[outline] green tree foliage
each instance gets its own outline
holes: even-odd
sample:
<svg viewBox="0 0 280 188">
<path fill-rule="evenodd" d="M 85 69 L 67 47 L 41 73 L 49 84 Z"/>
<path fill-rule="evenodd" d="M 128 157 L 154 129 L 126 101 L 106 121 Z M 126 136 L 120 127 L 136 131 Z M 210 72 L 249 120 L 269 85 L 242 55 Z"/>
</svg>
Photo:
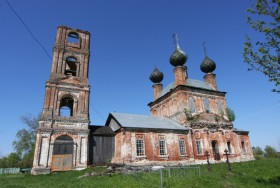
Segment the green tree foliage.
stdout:
<svg viewBox="0 0 280 188">
<path fill-rule="evenodd" d="M 226 108 L 227 115 L 230 122 L 236 121 L 235 120 L 235 114 L 233 110 L 229 108 Z"/>
<path fill-rule="evenodd" d="M 268 76 L 269 80 L 275 84 L 275 89 L 271 90 L 274 92 L 280 93 L 280 13 L 279 15 L 280 0 L 252 0 L 256 3 L 252 5 L 252 7 L 247 9 L 249 15 L 247 18 L 247 23 L 256 31 L 263 35 L 263 40 L 260 39 L 253 42 L 249 36 L 247 36 L 243 53 L 244 61 L 249 64 L 250 68 L 247 70 L 255 70 L 259 71 Z"/>
<path fill-rule="evenodd" d="M 29 114 L 22 117 L 21 120 L 27 127 L 22 129 L 18 131 L 16 135 L 16 139 L 13 143 L 14 148 L 16 152 L 21 158 L 20 166 L 23 167 L 30 167 L 32 166 L 34 153 L 36 138 L 36 131 L 38 127 L 39 114 L 37 117 Z"/>
<path fill-rule="evenodd" d="M 0 168 L 4 168 L 19 167 L 19 162 L 20 164 L 21 159 L 19 155 L 17 153 L 13 152 L 14 153 L 11 153 L 7 156 L 6 157 L 2 157 L 0 160 Z"/>
<path fill-rule="evenodd" d="M 267 147 L 266 145 L 264 151 L 265 149 L 265 156 L 268 157 L 277 157 L 278 155 L 277 151 L 276 150 L 276 149 L 271 146 L 267 145 Z"/>
<path fill-rule="evenodd" d="M 258 146 L 253 149 L 254 154 L 259 155 L 263 155 L 264 153 L 264 151 Z"/>
<path fill-rule="evenodd" d="M 253 154 L 255 158 L 256 159 L 258 159 L 256 160 L 260 159 L 264 157 L 264 152 L 261 148 L 257 146 L 258 147 L 254 147 L 253 150 Z"/>
</svg>

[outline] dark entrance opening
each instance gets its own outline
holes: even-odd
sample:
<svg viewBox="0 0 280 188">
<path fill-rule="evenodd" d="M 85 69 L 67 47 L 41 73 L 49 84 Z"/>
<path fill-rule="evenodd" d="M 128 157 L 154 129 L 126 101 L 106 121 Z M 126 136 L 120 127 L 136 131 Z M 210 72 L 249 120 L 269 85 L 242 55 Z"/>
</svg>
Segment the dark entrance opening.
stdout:
<svg viewBox="0 0 280 188">
<path fill-rule="evenodd" d="M 73 149 L 74 143 L 71 137 L 67 136 L 60 136 L 55 140 L 53 148 L 53 153 L 51 169 L 53 171 L 67 171 L 72 170 L 73 158 Z"/>
<path fill-rule="evenodd" d="M 220 156 L 219 151 L 218 144 L 216 140 L 213 140 L 212 143 L 212 147 L 213 155 L 215 160 L 220 160 Z"/>
</svg>

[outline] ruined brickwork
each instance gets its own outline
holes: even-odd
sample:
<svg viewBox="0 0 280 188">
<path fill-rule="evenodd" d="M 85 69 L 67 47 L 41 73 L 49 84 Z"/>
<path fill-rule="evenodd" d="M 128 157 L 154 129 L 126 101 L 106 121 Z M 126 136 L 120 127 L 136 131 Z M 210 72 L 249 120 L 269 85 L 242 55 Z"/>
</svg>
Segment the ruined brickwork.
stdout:
<svg viewBox="0 0 280 188">
<path fill-rule="evenodd" d="M 216 81 L 216 75 L 212 73 L 216 67 L 215 62 L 206 56 L 205 59 L 201 65 L 201 70 L 206 73 L 204 77 L 204 81 L 195 80 L 188 78 L 188 73 L 182 73 L 187 71 L 187 68 L 182 65 L 186 62 L 179 59 L 186 56 L 183 51 L 178 46 L 170 60 L 172 65 L 175 66 L 174 71 L 175 81 L 164 89 L 161 87 L 157 89 L 157 85 L 161 85 L 156 78 L 157 74 L 152 73 L 153 78 L 152 81 L 156 81 L 153 87 L 154 89 L 154 101 L 149 104 L 151 113 L 153 116 L 169 118 L 190 129 L 189 137 L 190 135 L 191 142 L 187 142 L 192 146 L 186 146 L 186 148 L 192 148 L 192 153 L 195 163 L 199 163 L 206 159 L 205 153 L 207 150 L 210 154 L 210 160 L 222 161 L 225 160 L 225 149 L 229 150 L 231 160 L 236 161 L 244 161 L 254 159 L 249 139 L 249 132 L 240 130 L 234 128 L 232 122 L 230 122 L 227 113 L 226 92 L 219 92 Z M 197 151 L 198 147 L 201 151 Z"/>
<path fill-rule="evenodd" d="M 88 159 L 88 150 L 89 118 L 89 99 L 90 87 L 88 83 L 88 70 L 90 51 L 89 52 L 90 40 L 90 34 L 86 31 L 78 30 L 63 26 L 58 26 L 55 44 L 53 51 L 53 58 L 50 78 L 46 83 L 46 91 L 43 109 L 41 117 L 39 121 L 33 167 L 32 171 L 34 174 L 39 173 L 44 173 L 50 171 L 63 171 L 66 169 L 78 169 L 87 167 Z"/>
<path fill-rule="evenodd" d="M 188 78 L 186 63 L 187 56 L 176 43 L 176 49 L 170 58 L 175 80 L 165 87 L 161 83 L 164 75 L 156 67 L 149 79 L 153 82 L 153 101 L 148 104 L 152 116 L 147 116 L 131 114 L 110 113 L 105 125 L 108 127 L 92 126 L 89 130 L 89 101 L 90 87 L 88 83 L 88 74 L 90 51 L 90 36 L 89 32 L 62 26 L 58 26 L 55 44 L 53 51 L 53 58 L 50 78 L 46 83 L 46 90 L 42 114 L 39 121 L 32 174 L 48 173 L 52 171 L 63 171 L 86 168 L 88 164 L 104 164 L 109 162 L 142 165 L 152 165 L 156 164 L 179 165 L 206 163 L 206 152 L 210 153 L 210 162 L 217 162 L 225 161 L 225 150 L 228 150 L 230 161 L 245 161 L 254 159 L 250 143 L 248 131 L 236 129 L 231 122 L 227 113 L 226 92 L 219 91 L 216 81 L 216 75 L 212 73 L 216 67 L 215 62 L 206 56 L 200 67 L 205 74 L 203 81 Z"/>
<path fill-rule="evenodd" d="M 235 162 L 242 161 L 254 160 L 249 138 L 249 132 L 235 128 L 229 118 L 227 112 L 226 92 L 219 91 L 216 81 L 216 75 L 212 73 L 216 67 L 215 62 L 206 56 L 200 67 L 205 74 L 204 80 L 195 80 L 188 78 L 187 67 L 183 64 L 187 61 L 187 57 L 177 44 L 175 51 L 170 58 L 170 62 L 174 67 L 173 71 L 175 80 L 165 87 L 160 83 L 163 78 L 163 74 L 156 67 L 150 77 L 151 81 L 154 82 L 153 89 L 154 100 L 149 103 L 151 115 L 155 117 L 167 119 L 177 122 L 181 127 L 185 127 L 187 130 L 176 130 L 169 126 L 165 130 L 157 124 L 153 127 L 138 125 L 138 128 L 125 127 L 125 122 L 123 128 L 119 122 L 120 128 L 116 128 L 114 122 L 108 125 L 116 130 L 115 143 L 115 154 L 112 159 L 113 162 L 120 163 L 127 163 L 143 165 L 150 164 L 183 165 L 205 163 L 207 159 L 206 155 L 206 151 L 210 154 L 209 158 L 211 162 L 219 162 L 226 161 L 225 150 L 228 150 L 230 160 Z M 134 119 L 137 125 L 137 116 L 131 115 L 130 119 Z M 116 115 L 116 120 L 121 121 L 123 117 Z M 165 143 L 163 155 L 161 155 L 162 149 L 162 143 Z M 139 153 L 139 149 L 143 149 L 142 153 Z M 148 124 L 149 120 L 146 122 L 140 121 Z"/>
<path fill-rule="evenodd" d="M 183 132 L 176 132 L 153 130 L 148 131 L 144 131 L 126 130 L 123 129 L 117 133 L 115 138 L 116 140 L 115 147 L 116 145 L 116 152 L 112 160 L 113 163 L 130 163 L 142 165 L 151 164 L 164 164 L 167 162 L 173 161 L 175 165 L 176 163 L 187 164 L 192 162 L 194 158 L 191 146 L 192 146 L 191 141 L 190 135 Z M 145 144 L 145 148 L 144 155 L 137 156 L 136 149 L 137 151 L 136 142 L 137 137 L 143 139 Z M 160 155 L 159 144 L 159 139 L 164 139 L 166 143 L 166 155 Z M 178 140 L 182 140 L 185 144 L 186 148 L 185 149 L 185 153 L 181 154 L 178 148 Z"/>
</svg>

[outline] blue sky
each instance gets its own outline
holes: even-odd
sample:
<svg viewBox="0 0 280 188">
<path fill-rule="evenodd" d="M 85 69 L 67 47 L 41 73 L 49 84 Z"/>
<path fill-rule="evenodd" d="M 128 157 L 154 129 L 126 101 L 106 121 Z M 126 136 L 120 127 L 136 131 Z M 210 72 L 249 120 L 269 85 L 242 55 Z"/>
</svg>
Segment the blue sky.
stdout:
<svg viewBox="0 0 280 188">
<path fill-rule="evenodd" d="M 234 110 L 236 115 L 235 128 L 250 130 L 251 146 L 260 146 L 271 145 L 280 151 L 279 112 L 280 108 L 279 95 L 271 92 L 273 84 L 267 81 L 268 79 L 259 72 L 247 71 L 248 67 L 243 61 L 242 52 L 246 33 L 257 39 L 261 36 L 253 31 L 246 23 L 246 8 L 250 6 L 251 1 L 237 0 L 191 0 L 187 1 L 179 0 L 163 0 L 159 1 L 135 0 L 106 0 L 98 1 L 82 0 L 78 1 L 68 0 L 50 0 L 46 1 L 28 0 L 8 0 L 12 6 L 51 55 L 55 39 L 57 26 L 62 25 L 89 31 L 91 35 L 91 52 L 89 76 L 89 81 L 91 86 L 90 105 L 90 112 L 91 124 L 103 126 L 110 111 L 149 115 L 149 109 L 147 105 L 153 98 L 152 84 L 148 78 L 156 65 L 164 74 L 163 86 L 166 86 L 174 80 L 173 69 L 169 62 L 169 58 L 174 49 L 172 34 L 178 33 L 180 46 L 185 51 L 189 58 L 187 64 L 189 78 L 203 80 L 203 75 L 199 67 L 204 57 L 202 42 L 206 42 L 208 56 L 216 62 L 217 67 L 215 71 L 219 90 L 227 92 L 227 105 Z M 36 115 L 42 110 L 45 91 L 45 81 L 49 79 L 51 65 L 51 61 L 45 53 L 33 39 L 18 19 L 9 8 L 4 0 L 0 0 L 1 39 L 0 46 L 1 68 L 2 72 L 0 76 L 2 83 L 0 95 L 1 102 L 0 131 L 0 155 L 5 155 L 13 151 L 12 142 L 15 138 L 16 132 L 26 126 L 20 121 L 20 117 L 29 113 Z"/>
</svg>

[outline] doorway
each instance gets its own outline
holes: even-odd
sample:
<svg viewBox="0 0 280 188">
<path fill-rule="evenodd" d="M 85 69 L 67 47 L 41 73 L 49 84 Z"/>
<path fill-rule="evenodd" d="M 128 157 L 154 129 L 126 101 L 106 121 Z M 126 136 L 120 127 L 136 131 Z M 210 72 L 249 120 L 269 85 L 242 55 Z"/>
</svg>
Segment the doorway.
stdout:
<svg viewBox="0 0 280 188">
<path fill-rule="evenodd" d="M 72 170 L 73 153 L 73 149 L 74 143 L 72 138 L 64 135 L 57 138 L 54 143 L 53 152 L 52 162 L 51 169 L 53 171 L 68 171 Z"/>
<path fill-rule="evenodd" d="M 219 151 L 218 144 L 216 140 L 213 140 L 212 143 L 212 149 L 213 155 L 215 160 L 220 160 L 220 156 Z"/>
</svg>

